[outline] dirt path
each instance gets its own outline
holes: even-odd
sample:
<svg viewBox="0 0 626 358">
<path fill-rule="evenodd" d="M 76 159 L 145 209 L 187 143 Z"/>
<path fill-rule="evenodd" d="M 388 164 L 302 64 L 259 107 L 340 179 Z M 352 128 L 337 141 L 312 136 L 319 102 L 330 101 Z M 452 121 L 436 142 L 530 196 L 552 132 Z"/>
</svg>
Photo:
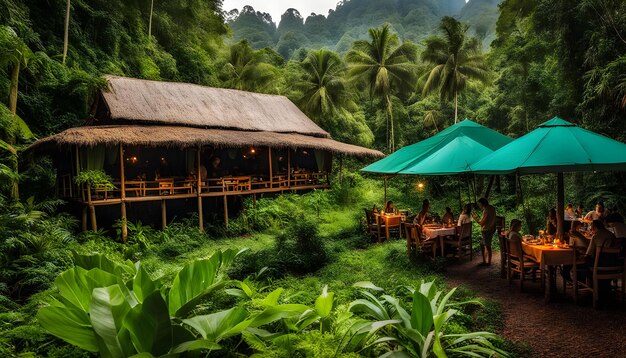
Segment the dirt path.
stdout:
<svg viewBox="0 0 626 358">
<path fill-rule="evenodd" d="M 577 306 L 573 303 L 571 287 L 568 287 L 567 296 L 563 296 L 561 281 L 558 286 L 559 295 L 549 304 L 544 304 L 543 295 L 538 284 L 526 281 L 523 294 L 519 289 L 519 281 L 513 281 L 510 286 L 506 279 L 500 279 L 499 253 L 495 253 L 493 267 L 483 267 L 477 266 L 481 259 L 475 256 L 472 262 L 465 258 L 457 264 L 452 263 L 448 265 L 446 275 L 450 286 L 464 286 L 477 292 L 480 296 L 500 302 L 503 314 L 504 326 L 500 334 L 513 342 L 523 342 L 529 345 L 534 352 L 534 357 L 626 357 L 626 310 L 618 308 L 609 308 L 594 310 L 591 305 L 590 297 L 583 297 Z"/>
</svg>

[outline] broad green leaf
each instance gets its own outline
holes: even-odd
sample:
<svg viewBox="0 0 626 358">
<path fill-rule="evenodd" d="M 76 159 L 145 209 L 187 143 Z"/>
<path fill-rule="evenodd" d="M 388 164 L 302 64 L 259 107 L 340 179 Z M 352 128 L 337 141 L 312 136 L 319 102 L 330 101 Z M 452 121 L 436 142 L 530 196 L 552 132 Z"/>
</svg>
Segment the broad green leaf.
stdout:
<svg viewBox="0 0 626 358">
<path fill-rule="evenodd" d="M 154 292 L 159 290 L 159 286 L 158 281 L 152 280 L 146 270 L 141 266 L 138 267 L 135 277 L 133 279 L 133 291 L 137 299 L 141 303 L 148 296 Z"/>
<path fill-rule="evenodd" d="M 138 305 L 129 311 L 126 316 L 123 323 L 130 334 L 131 340 L 137 352 L 149 352 L 157 356 L 163 355 L 169 352 L 172 346 L 173 337 L 172 326 L 166 302 L 161 295 L 160 291 L 154 291 L 146 297 L 142 304 Z"/>
<path fill-rule="evenodd" d="M 118 336 L 127 313 L 130 311 L 130 306 L 126 300 L 124 295 L 118 285 L 113 285 L 102 288 L 95 288 L 92 295 L 93 297 L 89 311 L 91 323 L 96 333 L 102 342 L 100 349 L 100 355 L 114 357 L 124 357 L 124 346 L 120 341 Z"/>
<path fill-rule="evenodd" d="M 239 255 L 249 249 L 245 248 L 238 251 L 236 251 L 232 249 L 227 249 L 221 252 L 221 263 L 222 267 L 226 267 L 230 266 Z"/>
<path fill-rule="evenodd" d="M 323 318 L 329 316 L 331 312 L 333 307 L 334 297 L 334 292 L 328 292 L 328 287 L 324 286 L 323 290 L 320 296 L 319 295 L 315 302 L 315 307 L 319 316 Z"/>
<path fill-rule="evenodd" d="M 199 339 L 201 340 L 197 340 L 185 342 L 175 347 L 172 351 L 173 354 L 178 354 L 190 351 L 198 350 L 202 349 L 211 351 L 220 350 L 221 346 L 215 342 L 203 339 Z"/>
<path fill-rule="evenodd" d="M 95 334 L 87 314 L 79 309 L 56 307 L 49 306 L 41 308 L 37 314 L 37 320 L 47 331 L 69 343 L 91 352 L 97 352 L 98 348 Z"/>
<path fill-rule="evenodd" d="M 411 316 L 411 323 L 412 327 L 418 331 L 421 335 L 426 336 L 433 326 L 433 313 L 430 302 L 426 296 L 420 292 L 416 291 L 413 295 L 413 300 Z"/>
<path fill-rule="evenodd" d="M 250 327 L 257 327 L 283 319 L 289 317 L 300 315 L 304 312 L 310 308 L 305 305 L 297 304 L 284 304 L 267 308 L 252 317 L 252 322 L 250 323 Z"/>
<path fill-rule="evenodd" d="M 376 291 L 384 291 L 384 289 L 375 285 L 372 283 L 368 281 L 361 281 L 353 284 L 352 286 L 355 287 L 370 289 Z"/>
<path fill-rule="evenodd" d="M 216 275 L 220 265 L 220 254 L 218 252 L 209 259 L 203 260 L 196 260 L 186 265 L 176 276 L 174 280 L 168 296 L 168 304 L 170 315 L 178 317 L 182 317 L 203 297 L 221 286 L 215 284 Z"/>
<path fill-rule="evenodd" d="M 266 307 L 276 306 L 277 305 L 281 295 L 284 290 L 284 289 L 280 287 L 268 294 L 263 300 L 259 302 L 260 305 Z"/>
<path fill-rule="evenodd" d="M 24 120 L 18 115 L 14 113 L 14 120 L 15 126 L 18 132 L 18 136 L 23 139 L 25 140 L 29 140 L 35 138 L 31 130 Z"/>
<path fill-rule="evenodd" d="M 221 339 L 240 334 L 243 330 L 247 328 L 251 321 L 246 321 L 248 315 L 245 309 L 241 307 L 237 307 L 222 311 L 207 315 L 192 317 L 193 318 L 183 320 L 184 323 L 190 326 L 199 333 L 200 333 L 203 338 L 209 341 L 219 342 Z"/>
<path fill-rule="evenodd" d="M 116 275 L 122 275 L 122 272 L 124 272 L 131 275 L 135 273 L 134 265 L 130 261 L 126 261 L 124 265 L 120 265 L 107 258 L 106 256 L 101 254 L 93 255 L 84 255 L 73 252 L 73 258 L 75 265 L 83 268 L 87 270 L 90 270 L 94 268 L 98 268 L 109 273 Z"/>
<path fill-rule="evenodd" d="M 87 271 L 84 269 L 79 267 L 75 267 L 61 273 L 55 280 L 55 286 L 60 290 L 60 295 L 72 304 L 84 312 L 88 312 L 92 296 L 92 285 L 89 285 L 87 281 Z"/>
</svg>

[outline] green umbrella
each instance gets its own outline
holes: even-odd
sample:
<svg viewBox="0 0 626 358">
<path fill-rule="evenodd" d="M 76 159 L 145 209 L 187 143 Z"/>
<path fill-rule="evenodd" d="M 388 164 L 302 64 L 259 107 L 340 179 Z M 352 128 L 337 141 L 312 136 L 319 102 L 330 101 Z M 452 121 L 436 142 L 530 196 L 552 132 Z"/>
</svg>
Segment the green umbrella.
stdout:
<svg viewBox="0 0 626 358">
<path fill-rule="evenodd" d="M 512 139 L 497 132 L 472 121 L 466 119 L 429 138 L 401 149 L 383 159 L 369 165 L 361 170 L 364 172 L 384 174 L 442 175 L 459 174 L 469 172 L 472 164 L 495 150 L 512 141 Z"/>
<path fill-rule="evenodd" d="M 564 199 L 563 172 L 597 171 L 602 170 L 612 171 L 619 170 L 626 170 L 626 144 L 584 129 L 560 118 L 556 117 L 540 125 L 537 129 L 502 147 L 474 164 L 470 164 L 468 168 L 475 173 L 486 174 L 499 174 L 508 173 L 531 174 L 557 173 L 557 215 L 559 223 L 557 233 L 557 237 L 561 238 L 563 233 Z"/>
</svg>

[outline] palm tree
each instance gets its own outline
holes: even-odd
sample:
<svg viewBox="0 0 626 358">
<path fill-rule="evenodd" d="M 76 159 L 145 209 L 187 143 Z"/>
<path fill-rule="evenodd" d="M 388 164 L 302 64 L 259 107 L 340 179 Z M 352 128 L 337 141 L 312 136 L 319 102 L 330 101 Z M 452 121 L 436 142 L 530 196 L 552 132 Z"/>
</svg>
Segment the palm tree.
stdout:
<svg viewBox="0 0 626 358">
<path fill-rule="evenodd" d="M 386 24 L 379 28 L 368 29 L 371 42 L 361 40 L 354 43 L 346 58 L 350 65 L 349 76 L 358 81 L 362 81 L 369 89 L 370 98 L 378 97 L 387 115 L 387 127 L 388 147 L 392 153 L 395 149 L 395 141 L 393 117 L 392 98 L 395 93 L 411 90 L 414 85 L 415 72 L 414 65 L 417 56 L 415 46 L 408 42 L 401 44 L 397 35 L 392 32 L 390 25 Z"/>
<path fill-rule="evenodd" d="M 333 115 L 352 104 L 349 92 L 344 77 L 346 71 L 346 67 L 340 57 L 335 53 L 329 50 L 321 49 L 321 50 L 309 52 L 305 60 L 301 63 L 302 75 L 298 82 L 294 84 L 294 88 L 299 91 L 299 98 L 297 102 L 302 109 L 309 114 L 315 117 Z"/>
<path fill-rule="evenodd" d="M 262 53 L 251 48 L 246 40 L 243 40 L 231 47 L 227 61 L 222 70 L 220 76 L 226 87 L 240 90 L 253 91 L 266 91 L 273 82 L 276 77 L 276 69 L 272 64 L 265 62 Z"/>
<path fill-rule="evenodd" d="M 426 48 L 422 55 L 422 60 L 434 67 L 426 75 L 426 80 L 423 90 L 423 96 L 438 90 L 441 99 L 448 100 L 454 99 L 455 115 L 455 123 L 458 123 L 458 95 L 466 89 L 469 82 L 474 81 L 487 82 L 489 74 L 478 40 L 465 36 L 469 26 L 461 23 L 452 17 L 444 17 L 439 26 L 445 37 L 432 37 L 426 40 Z"/>
</svg>

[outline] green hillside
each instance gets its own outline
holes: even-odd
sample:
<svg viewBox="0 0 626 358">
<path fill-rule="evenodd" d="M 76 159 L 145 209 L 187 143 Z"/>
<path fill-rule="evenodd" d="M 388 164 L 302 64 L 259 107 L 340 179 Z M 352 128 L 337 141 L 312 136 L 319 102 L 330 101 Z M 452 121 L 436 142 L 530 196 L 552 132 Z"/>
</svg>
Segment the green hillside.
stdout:
<svg viewBox="0 0 626 358">
<path fill-rule="evenodd" d="M 485 40 L 485 45 L 495 38 L 495 24 L 497 20 L 499 0 L 473 0 L 466 4 L 464 0 L 348 0 L 340 3 L 327 14 L 302 14 L 295 9 L 289 9 L 278 19 L 272 19 L 269 14 L 260 12 L 249 6 L 244 7 L 241 11 L 235 10 L 227 12 L 227 22 L 233 31 L 235 41 L 246 39 L 256 48 L 271 47 L 276 49 L 286 58 L 298 48 L 327 48 L 342 53 L 346 52 L 355 40 L 367 38 L 367 29 L 389 23 L 402 39 L 418 42 L 433 33 L 441 17 L 446 16 L 458 17 L 472 25 L 472 31 Z"/>
</svg>

